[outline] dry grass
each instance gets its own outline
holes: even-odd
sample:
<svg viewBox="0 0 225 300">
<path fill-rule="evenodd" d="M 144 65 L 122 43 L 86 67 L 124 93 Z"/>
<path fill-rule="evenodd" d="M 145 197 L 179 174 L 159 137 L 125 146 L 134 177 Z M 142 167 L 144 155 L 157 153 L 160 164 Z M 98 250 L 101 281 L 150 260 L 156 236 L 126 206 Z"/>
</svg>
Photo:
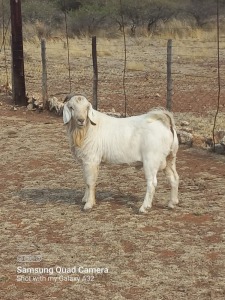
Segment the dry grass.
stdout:
<svg viewBox="0 0 225 300">
<path fill-rule="evenodd" d="M 142 62 L 134 61 L 128 61 L 126 66 L 128 71 L 143 71 L 145 70 L 145 66 Z"/>
</svg>

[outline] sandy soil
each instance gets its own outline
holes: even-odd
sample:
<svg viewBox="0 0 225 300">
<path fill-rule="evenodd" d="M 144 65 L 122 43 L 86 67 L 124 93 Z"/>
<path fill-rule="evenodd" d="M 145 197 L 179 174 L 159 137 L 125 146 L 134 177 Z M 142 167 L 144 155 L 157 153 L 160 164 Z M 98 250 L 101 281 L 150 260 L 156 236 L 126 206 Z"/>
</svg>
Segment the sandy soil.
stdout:
<svg viewBox="0 0 225 300">
<path fill-rule="evenodd" d="M 152 209 L 145 215 L 138 214 L 138 209 L 142 203 L 145 191 L 145 183 L 143 172 L 130 167 L 112 166 L 105 166 L 101 168 L 97 189 L 97 206 L 89 213 L 83 212 L 81 200 L 83 192 L 83 184 L 81 168 L 72 160 L 61 119 L 47 113 L 28 112 L 23 107 L 14 112 L 8 105 L 2 105 L 0 113 L 1 130 L 0 134 L 1 168 L 0 176 L 1 200 L 1 270 L 0 277 L 1 285 L 0 298 L 5 300 L 18 299 L 103 299 L 180 299 L 221 300 L 225 298 L 225 242 L 224 227 L 225 179 L 224 158 L 198 149 L 180 148 L 177 161 L 177 169 L 180 176 L 180 187 L 179 191 L 180 203 L 175 210 L 168 210 L 166 206 L 169 196 L 169 187 L 163 175 L 159 174 L 159 182 Z M 45 274 L 21 273 L 22 268 L 45 268 Z M 85 268 L 104 268 L 103 272 L 91 274 L 83 273 Z M 65 274 L 59 267 L 68 268 L 76 268 L 76 273 Z M 28 261 L 37 259 L 41 260 L 34 262 Z"/>
</svg>

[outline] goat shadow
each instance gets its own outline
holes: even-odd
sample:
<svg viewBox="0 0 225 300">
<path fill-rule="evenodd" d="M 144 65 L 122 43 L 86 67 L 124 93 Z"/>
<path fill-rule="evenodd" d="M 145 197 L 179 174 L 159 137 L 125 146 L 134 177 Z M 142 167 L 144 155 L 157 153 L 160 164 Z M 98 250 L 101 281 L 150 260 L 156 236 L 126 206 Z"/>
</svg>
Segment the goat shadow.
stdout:
<svg viewBox="0 0 225 300">
<path fill-rule="evenodd" d="M 23 188 L 19 193 L 19 197 L 24 200 L 33 202 L 37 204 L 44 204 L 49 202 L 58 204 L 62 203 L 66 203 L 72 205 L 79 206 L 82 211 L 84 204 L 82 202 L 82 198 L 84 194 L 84 190 L 68 189 L 52 189 L 48 188 L 36 189 L 35 188 L 29 189 Z M 124 194 L 121 192 L 117 193 L 110 191 L 96 192 L 97 205 L 105 202 L 109 202 L 113 208 L 115 205 L 118 209 L 118 205 L 119 206 L 123 207 L 124 205 L 132 208 L 135 213 L 138 212 L 137 203 L 140 199 L 135 196 L 131 194 Z"/>
</svg>

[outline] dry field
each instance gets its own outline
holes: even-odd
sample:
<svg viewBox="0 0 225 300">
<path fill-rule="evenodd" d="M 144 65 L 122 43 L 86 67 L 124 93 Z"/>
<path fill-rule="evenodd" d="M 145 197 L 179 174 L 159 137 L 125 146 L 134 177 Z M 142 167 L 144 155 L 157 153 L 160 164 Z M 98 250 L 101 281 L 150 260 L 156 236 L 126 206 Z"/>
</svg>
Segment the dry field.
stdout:
<svg viewBox="0 0 225 300">
<path fill-rule="evenodd" d="M 180 148 L 177 161 L 177 169 L 180 176 L 180 204 L 173 210 L 168 210 L 166 206 L 169 196 L 169 187 L 162 173 L 159 174 L 159 182 L 152 208 L 145 216 L 137 213 L 145 193 L 145 182 L 142 170 L 138 171 L 131 167 L 111 166 L 101 166 L 97 189 L 97 206 L 89 213 L 83 212 L 81 200 L 83 192 L 83 184 L 81 168 L 71 157 L 61 118 L 47 112 L 39 113 L 21 108 L 13 109 L 10 97 L 1 94 L 0 119 L 0 147 L 1 231 L 0 298 L 5 300 L 66 299 L 96 299 L 191 300 L 221 300 L 225 298 L 225 218 L 224 214 L 225 200 L 225 158 L 198 148 Z M 175 48 L 174 77 L 174 110 L 177 123 L 181 120 L 190 121 L 194 131 L 202 135 L 210 135 L 215 109 L 215 102 L 217 97 L 216 76 L 216 61 L 207 61 L 212 56 L 209 52 L 199 55 L 180 48 L 182 42 Z M 132 40 L 133 45 L 128 55 L 130 65 L 127 74 L 128 114 L 138 114 L 154 106 L 164 106 L 165 92 L 165 44 L 154 41 L 145 42 Z M 99 105 L 101 109 L 123 112 L 122 76 L 123 62 L 122 47 L 103 40 L 99 57 L 100 71 Z M 62 41 L 57 41 L 48 46 L 49 55 L 49 91 L 51 95 L 62 97 L 69 91 L 68 79 L 65 65 L 66 61 L 65 50 Z M 76 41 L 77 45 L 71 50 L 72 64 L 73 90 L 80 92 L 85 92 L 89 98 L 92 92 L 92 83 L 91 60 L 88 49 L 81 48 L 88 44 L 83 41 Z M 30 43 L 25 45 L 26 52 L 27 88 L 29 93 L 40 93 L 40 67 L 37 63 L 39 50 Z M 218 128 L 224 128 L 224 91 L 222 90 Z M 86 274 L 84 268 L 104 268 L 104 272 Z M 26 268 L 41 268 L 31 275 Z M 42 267 L 45 272 L 40 275 Z"/>
</svg>

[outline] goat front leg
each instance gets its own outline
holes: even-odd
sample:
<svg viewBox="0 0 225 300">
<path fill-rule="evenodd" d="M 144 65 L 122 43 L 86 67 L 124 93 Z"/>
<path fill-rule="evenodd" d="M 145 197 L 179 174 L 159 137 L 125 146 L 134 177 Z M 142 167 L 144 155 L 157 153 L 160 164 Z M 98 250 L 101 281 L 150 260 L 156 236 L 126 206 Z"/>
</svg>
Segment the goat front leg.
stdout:
<svg viewBox="0 0 225 300">
<path fill-rule="evenodd" d="M 84 179 L 86 186 L 84 197 L 83 196 L 82 202 L 85 202 L 84 210 L 89 210 L 94 206 L 95 202 L 95 189 L 98 173 L 98 166 L 99 165 L 91 163 L 93 164 L 85 164 L 83 165 Z"/>
</svg>

